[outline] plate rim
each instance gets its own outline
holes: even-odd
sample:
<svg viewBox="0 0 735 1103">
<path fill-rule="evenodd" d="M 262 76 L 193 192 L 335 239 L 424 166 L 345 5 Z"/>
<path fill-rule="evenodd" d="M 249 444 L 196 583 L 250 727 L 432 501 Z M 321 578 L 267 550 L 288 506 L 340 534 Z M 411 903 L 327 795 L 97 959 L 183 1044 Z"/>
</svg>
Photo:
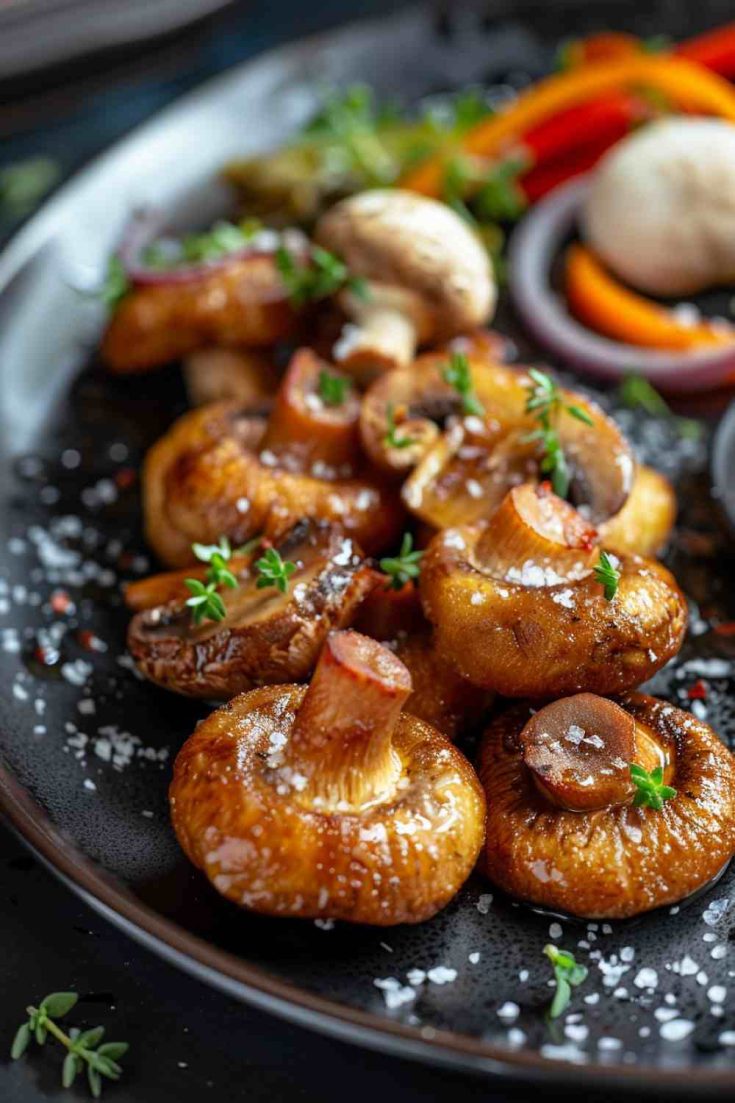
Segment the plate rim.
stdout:
<svg viewBox="0 0 735 1103">
<path fill-rule="evenodd" d="M 519 1081 L 602 1088 L 648 1087 L 653 1083 L 676 1094 L 712 1094 L 732 1088 L 735 1072 L 732 1068 L 663 1068 L 652 1064 L 630 1065 L 582 1064 L 543 1056 L 539 1049 L 517 1050 L 449 1030 L 414 1026 L 314 994 L 207 942 L 139 900 L 125 884 L 84 853 L 56 827 L 47 813 L 4 762 L 0 753 L 0 812 L 23 843 L 57 878 L 109 922 L 149 950 L 216 989 L 295 1024 L 380 1052 L 456 1070 Z M 277 60 L 294 61 L 325 44 L 333 50 L 340 39 L 397 19 L 387 15 L 356 20 L 265 51 L 195 85 L 100 152 L 66 180 L 15 232 L 0 253 L 0 298 L 62 220 L 65 206 L 81 186 L 92 184 L 94 176 L 137 143 L 166 127 L 170 117 L 186 111 L 201 94 L 211 96 Z M 423 5 L 412 5 L 398 13 L 402 20 L 426 10 Z"/>
</svg>

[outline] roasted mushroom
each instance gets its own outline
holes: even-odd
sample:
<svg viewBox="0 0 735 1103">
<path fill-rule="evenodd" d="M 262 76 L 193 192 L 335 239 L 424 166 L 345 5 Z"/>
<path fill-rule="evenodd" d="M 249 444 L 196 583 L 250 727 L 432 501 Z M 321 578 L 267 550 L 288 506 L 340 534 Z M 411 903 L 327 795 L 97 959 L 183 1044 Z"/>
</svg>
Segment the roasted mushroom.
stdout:
<svg viewBox="0 0 735 1103">
<path fill-rule="evenodd" d="M 661 564 L 632 555 L 607 560 L 616 583 L 612 594 L 599 576 L 605 561 L 595 543 L 595 531 L 583 522 L 576 511 L 543 486 L 524 485 L 511 490 L 487 526 L 451 528 L 435 536 L 422 561 L 420 589 L 425 612 L 434 625 L 437 649 L 470 682 L 508 696 L 551 697 L 582 690 L 604 693 L 622 692 L 643 682 L 678 652 L 684 635 L 687 616 L 686 603 L 671 574 Z"/>
<path fill-rule="evenodd" d="M 630 494 L 621 511 L 599 526 L 600 542 L 607 548 L 621 554 L 636 554 L 644 556 L 657 556 L 667 543 L 676 519 L 677 509 L 676 496 L 672 485 L 662 474 L 644 465 L 637 465 Z"/>
<path fill-rule="evenodd" d="M 406 667 L 384 646 L 353 631 L 332 633 L 325 645 L 310 686 L 266 687 L 238 697 L 200 724 L 177 757 L 170 794 L 173 825 L 183 849 L 221 893 L 242 906 L 273 915 L 331 918 L 383 926 L 429 919 L 455 895 L 474 865 L 484 837 L 484 800 L 477 778 L 464 757 L 435 729 L 400 711 L 412 688 Z"/>
<path fill-rule="evenodd" d="M 288 335 L 294 328 L 295 313 L 276 266 L 273 254 L 253 254 L 183 282 L 170 282 L 133 288 L 121 301 L 112 315 L 102 341 L 101 352 L 103 359 L 112 371 L 119 373 L 141 372 L 170 362 L 198 349 L 210 346 L 261 347 L 270 345 Z"/>
<path fill-rule="evenodd" d="M 403 485 L 402 498 L 413 514 L 438 529 L 485 520 L 495 512 L 507 491 L 520 483 L 537 481 L 546 477 L 542 470 L 548 456 L 539 433 L 540 424 L 528 405 L 538 384 L 527 372 L 497 364 L 471 362 L 473 384 L 485 414 L 452 419 L 443 433 L 421 454 L 420 461 Z M 534 373 L 547 384 L 555 406 L 553 430 L 569 473 L 569 498 L 596 526 L 621 511 L 633 485 L 634 462 L 630 447 L 613 421 L 588 397 L 556 387 L 547 375 Z M 410 424 L 398 426 L 402 436 L 409 435 Z M 364 443 L 369 447 L 363 422 Z M 390 388 L 390 379 L 382 387 Z"/>
<path fill-rule="evenodd" d="M 213 543 L 223 534 L 239 545 L 262 532 L 276 538 L 302 517 L 338 523 L 370 553 L 383 550 L 399 533 L 404 514 L 396 495 L 369 472 L 364 472 L 357 448 L 357 403 L 349 395 L 337 406 L 328 406 L 317 396 L 319 374 L 325 367 L 309 350 L 301 350 L 294 358 L 277 397 L 271 421 L 235 403 L 217 403 L 186 414 L 155 444 L 146 457 L 143 478 L 145 524 L 148 541 L 164 563 L 180 567 L 192 561 L 192 542 Z"/>
<path fill-rule="evenodd" d="M 309 675 L 329 630 L 349 624 L 357 606 L 375 583 L 374 574 L 351 540 L 334 528 L 301 521 L 276 548 L 282 561 L 296 565 L 285 591 L 265 586 L 256 566 L 262 548 L 230 565 L 238 586 L 221 590 L 225 613 L 223 619 L 194 623 L 187 602 L 191 595 L 184 582 L 185 577 L 202 577 L 203 572 L 190 569 L 162 576 L 159 588 L 165 599 L 134 616 L 128 629 L 128 648 L 143 676 L 161 686 L 189 696 L 226 699 L 258 685 L 302 681 Z M 152 596 L 155 580 L 150 580 L 145 598 L 139 589 L 125 596 L 135 605 Z"/>
<path fill-rule="evenodd" d="M 192 352 L 183 362 L 183 370 L 189 402 L 193 407 L 217 401 L 236 399 L 244 408 L 261 408 L 271 400 L 277 389 L 279 377 L 270 354 L 264 350 L 246 349 L 208 348 Z"/>
<path fill-rule="evenodd" d="M 397 189 L 365 191 L 335 204 L 318 222 L 314 236 L 321 245 L 341 257 L 353 275 L 366 280 L 366 294 L 359 296 L 349 291 L 341 294 L 340 302 L 350 319 L 333 351 L 336 362 L 361 379 L 368 379 L 383 371 L 409 365 L 419 344 L 448 339 L 487 322 L 495 306 L 496 290 L 487 251 L 463 220 L 445 204 Z"/>
<path fill-rule="evenodd" d="M 681 900 L 713 879 L 735 851 L 735 759 L 709 727 L 689 714 L 653 697 L 635 693 L 614 702 L 586 692 L 554 702 L 537 712 L 522 703 L 512 707 L 490 723 L 480 750 L 480 774 L 488 802 L 488 828 L 485 859 L 488 876 L 507 892 L 535 904 L 590 918 L 624 918 Z"/>
</svg>

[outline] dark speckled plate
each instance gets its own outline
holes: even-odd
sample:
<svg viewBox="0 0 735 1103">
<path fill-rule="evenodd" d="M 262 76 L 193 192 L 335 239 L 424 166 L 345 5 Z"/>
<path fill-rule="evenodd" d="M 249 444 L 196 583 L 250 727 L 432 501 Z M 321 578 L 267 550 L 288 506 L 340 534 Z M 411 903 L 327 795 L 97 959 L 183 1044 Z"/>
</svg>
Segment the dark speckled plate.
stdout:
<svg viewBox="0 0 735 1103">
<path fill-rule="evenodd" d="M 687 905 L 624 925 L 586 924 L 535 914 L 474 879 L 442 915 L 420 927 L 382 931 L 268 920 L 240 912 L 217 897 L 182 858 L 168 824 L 166 792 L 172 757 L 203 710 L 136 680 L 125 657 L 119 582 L 147 571 L 134 474 L 144 450 L 184 406 L 176 370 L 126 382 L 109 379 L 89 357 L 102 319 L 70 287 L 97 276 L 132 207 L 147 201 L 204 217 L 223 203 L 212 176 L 227 158 L 278 141 L 309 114 L 319 82 L 366 79 L 388 94 L 413 98 L 467 81 L 521 82 L 550 68 L 557 36 L 605 26 L 685 35 L 684 4 L 539 4 L 508 16 L 497 2 L 490 18 L 456 9 L 438 21 L 416 12 L 286 49 L 226 75 L 155 119 L 69 184 L 30 222 L 0 259 L 0 413 L 4 451 L 0 559 L 0 652 L 3 674 L 0 707 L 0 803 L 22 836 L 74 889 L 132 935 L 219 988 L 293 1019 L 375 1047 L 485 1072 L 587 1083 L 646 1081 L 668 1089 L 731 1089 L 735 1068 L 735 953 L 732 947 L 735 883 L 731 874 Z M 709 499 L 704 442 L 680 437 L 674 424 L 646 422 L 624 412 L 625 426 L 646 456 L 678 479 L 685 510 L 671 561 L 694 603 L 693 630 L 679 662 L 659 677 L 655 689 L 707 716 L 726 738 L 735 732 L 731 695 L 735 637 L 727 632 L 734 555 Z M 543 1013 L 551 995 L 542 947 L 550 939 L 572 950 L 591 970 L 565 1018 L 549 1026 Z M 730 3 L 702 3 L 696 12 L 710 23 L 728 16 Z"/>
</svg>

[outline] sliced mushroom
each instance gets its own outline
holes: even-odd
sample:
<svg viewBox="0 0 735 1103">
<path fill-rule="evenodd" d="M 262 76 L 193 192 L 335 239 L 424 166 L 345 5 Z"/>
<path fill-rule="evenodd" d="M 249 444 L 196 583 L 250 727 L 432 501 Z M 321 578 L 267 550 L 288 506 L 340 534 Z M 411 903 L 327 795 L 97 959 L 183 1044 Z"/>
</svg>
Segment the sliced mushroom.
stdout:
<svg viewBox="0 0 735 1103">
<path fill-rule="evenodd" d="M 583 690 L 601 693 L 620 692 L 642 683 L 677 653 L 683 640 L 687 617 L 686 603 L 671 574 L 659 563 L 634 556 L 612 557 L 620 575 L 616 594 L 608 600 L 594 570 L 600 559 L 593 532 L 571 507 L 541 487 L 521 486 L 512 490 L 487 527 L 459 527 L 436 535 L 422 559 L 420 590 L 425 613 L 434 625 L 437 650 L 470 682 L 508 696 L 550 697 Z"/>
<path fill-rule="evenodd" d="M 290 451 L 280 429 L 278 452 L 264 446 L 270 427 L 266 420 L 232 402 L 214 404 L 186 414 L 155 444 L 146 457 L 143 478 L 145 524 L 148 541 L 165 564 L 179 567 L 192 561 L 192 542 L 214 543 L 223 535 L 238 545 L 261 533 L 276 538 L 303 517 L 337 523 L 369 552 L 379 552 L 398 538 L 404 514 L 396 494 L 367 471 L 344 477 L 348 444 L 355 439 L 355 418 L 350 399 L 345 404 L 345 413 L 309 409 L 307 402 L 294 398 L 294 389 L 303 377 L 298 356 L 284 383 L 288 397 L 276 400 L 277 418 L 298 426 L 298 438 Z M 307 418 L 311 416 L 314 435 L 309 444 Z M 331 466 L 335 457 L 341 462 L 338 468 Z"/>
<path fill-rule="evenodd" d="M 469 417 L 454 422 L 423 454 L 421 461 L 405 482 L 401 496 L 414 514 L 437 529 L 489 519 L 512 486 L 541 479 L 540 464 L 543 457 L 537 440 L 530 438 L 539 425 L 525 409 L 532 381 L 526 373 L 503 365 L 485 365 L 477 370 L 477 394 L 486 412 L 485 418 Z M 556 422 L 559 440 L 571 472 L 570 499 L 596 525 L 621 511 L 633 485 L 634 463 L 631 449 L 614 422 L 590 398 L 562 389 L 562 403 L 582 410 L 590 420 L 589 426 L 562 408 Z"/>
<path fill-rule="evenodd" d="M 364 380 L 390 369 L 408 366 L 419 343 L 445 340 L 487 322 L 495 306 L 496 291 L 489 258 L 482 244 L 460 217 L 444 204 L 399 189 L 365 191 L 336 203 L 318 222 L 315 235 L 320 245 L 342 257 L 352 274 L 366 281 L 366 295 L 345 292 L 340 300 L 350 320 L 332 354 L 346 370 Z"/>
<path fill-rule="evenodd" d="M 128 293 L 111 316 L 101 347 L 102 358 L 114 373 L 128 373 L 146 371 L 208 346 L 245 347 L 262 347 L 270 345 L 291 333 L 295 323 L 295 313 L 279 275 L 273 255 L 262 254 L 240 259 L 185 283 L 167 283 L 137 287 Z"/>
<path fill-rule="evenodd" d="M 635 693 L 614 702 L 587 693 L 557 701 L 534 713 L 525 703 L 513 706 L 490 723 L 480 750 L 480 775 L 488 801 L 488 828 L 485 859 L 488 876 L 505 891 L 537 905 L 590 918 L 624 918 L 681 900 L 710 882 L 735 852 L 735 760 L 710 727 L 685 712 L 654 698 Z M 664 783 L 676 791 L 661 807 L 636 806 L 631 764 L 642 766 L 648 773 L 661 767 Z"/>
<path fill-rule="evenodd" d="M 171 594 L 166 603 L 147 608 L 132 619 L 128 633 L 128 647 L 140 671 L 147 679 L 163 687 L 193 697 L 228 698 L 258 685 L 306 679 L 330 630 L 348 625 L 357 607 L 374 584 L 374 575 L 351 540 L 333 528 L 301 521 L 277 547 L 282 559 L 297 565 L 285 593 L 275 588 L 259 588 L 260 577 L 253 565 L 253 557 L 232 563 L 238 587 L 220 591 L 227 612 L 223 621 L 205 621 L 196 627 L 185 601 L 190 596 L 182 578 L 193 576 L 191 571 L 178 572 L 178 591 L 174 597 L 172 576 L 164 576 L 163 592 Z"/>
<path fill-rule="evenodd" d="M 427 920 L 455 895 L 472 869 L 484 836 L 484 801 L 478 781 L 464 757 L 436 730 L 401 711 L 412 685 L 407 669 L 388 649 L 353 631 L 331 634 L 308 689 L 296 686 L 266 687 L 238 697 L 202 722 L 178 754 L 170 794 L 173 825 L 183 849 L 219 892 L 240 905 L 270 915 L 331 918 L 381 926 Z"/>
<path fill-rule="evenodd" d="M 184 361 L 183 370 L 189 401 L 193 407 L 216 401 L 236 400 L 245 408 L 261 408 L 271 399 L 277 390 L 279 378 L 271 355 L 261 350 L 246 349 L 207 348 L 192 352 Z"/>
</svg>

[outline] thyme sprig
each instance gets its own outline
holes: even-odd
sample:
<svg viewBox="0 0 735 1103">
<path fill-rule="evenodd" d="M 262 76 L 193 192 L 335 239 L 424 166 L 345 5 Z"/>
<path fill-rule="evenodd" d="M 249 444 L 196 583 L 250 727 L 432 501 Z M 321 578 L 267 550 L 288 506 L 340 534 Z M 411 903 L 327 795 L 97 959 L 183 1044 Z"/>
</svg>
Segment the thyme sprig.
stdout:
<svg viewBox="0 0 735 1103">
<path fill-rule="evenodd" d="M 268 548 L 262 557 L 255 562 L 255 568 L 259 575 L 256 584 L 257 589 L 275 587 L 282 593 L 286 593 L 289 587 L 291 575 L 297 570 L 297 564 L 289 561 L 284 561 L 277 549 L 273 548 Z"/>
<path fill-rule="evenodd" d="M 384 440 L 387 445 L 392 448 L 402 449 L 410 446 L 415 443 L 414 438 L 407 436 L 403 436 L 399 435 L 395 417 L 395 408 L 393 403 L 388 403 L 386 410 L 386 431 Z"/>
<path fill-rule="evenodd" d="M 185 584 L 192 596 L 186 601 L 186 605 L 192 609 L 192 619 L 195 626 L 199 626 L 206 618 L 219 623 L 226 617 L 226 608 L 218 590 L 222 586 L 233 589 L 238 587 L 237 579 L 228 566 L 233 554 L 229 540 L 223 535 L 217 545 L 192 544 L 192 550 L 197 559 L 208 564 L 204 582 L 193 578 L 185 578 Z"/>
<path fill-rule="evenodd" d="M 69 1013 L 78 1002 L 78 994 L 74 992 L 56 992 L 46 996 L 38 1006 L 30 1005 L 25 1009 L 28 1017 L 17 1029 L 11 1049 L 11 1059 L 16 1060 L 23 1056 L 34 1039 L 38 1045 L 44 1045 L 49 1035 L 66 1048 L 67 1052 L 62 1065 L 62 1086 L 68 1089 L 85 1069 L 91 1094 L 96 1100 L 101 1095 L 103 1079 L 118 1080 L 123 1071 L 118 1062 L 129 1049 L 128 1042 L 102 1042 L 105 1032 L 103 1027 L 96 1027 L 82 1031 L 72 1027 L 67 1033 L 55 1022 Z"/>
<path fill-rule="evenodd" d="M 463 353 L 456 352 L 451 355 L 450 363 L 442 369 L 442 376 L 445 382 L 452 386 L 461 398 L 463 413 L 467 415 L 484 416 L 485 408 L 477 397 L 472 380 L 469 362 Z"/>
<path fill-rule="evenodd" d="M 417 578 L 420 573 L 420 561 L 425 552 L 413 549 L 413 536 L 407 532 L 403 537 L 398 555 L 394 557 L 387 557 L 380 559 L 379 564 L 381 570 L 388 578 L 386 589 L 401 590 L 406 583 Z"/>
<path fill-rule="evenodd" d="M 572 953 L 559 948 L 552 944 L 547 944 L 543 951 L 551 963 L 554 974 L 556 989 L 549 1011 L 549 1017 L 554 1020 L 564 1013 L 570 1002 L 572 988 L 582 984 L 587 977 L 588 971 L 585 966 L 577 963 Z"/>
<path fill-rule="evenodd" d="M 525 410 L 537 420 L 539 427 L 525 437 L 526 441 L 539 441 L 541 448 L 541 471 L 550 476 L 553 490 L 560 498 L 567 498 L 571 481 L 571 474 L 558 432 L 558 419 L 562 411 L 591 427 L 593 422 L 589 414 L 579 406 L 565 401 L 562 391 L 551 377 L 538 369 L 530 368 L 529 374 L 531 381 L 527 386 L 528 395 Z"/>
<path fill-rule="evenodd" d="M 158 270 L 168 270 L 180 265 L 207 264 L 247 248 L 255 236 L 263 228 L 260 220 L 249 218 L 235 224 L 225 220 L 218 220 L 208 231 L 188 233 L 179 240 L 165 239 L 152 242 L 142 251 L 141 258 L 145 266 Z"/>
<path fill-rule="evenodd" d="M 624 377 L 618 388 L 618 398 L 625 405 L 632 409 L 639 408 L 654 417 L 665 419 L 675 426 L 681 437 L 693 440 L 701 438 L 703 431 L 702 423 L 694 419 L 675 415 L 668 403 L 645 377 L 632 373 Z"/>
<path fill-rule="evenodd" d="M 633 802 L 635 807 L 649 807 L 660 812 L 665 802 L 677 795 L 677 789 L 663 783 L 664 772 L 662 766 L 655 767 L 650 773 L 643 767 L 634 763 L 629 766 L 631 778 L 636 788 Z"/>
<path fill-rule="evenodd" d="M 282 244 L 276 251 L 275 262 L 282 281 L 293 304 L 299 306 L 324 299 L 344 288 L 359 298 L 367 298 L 367 286 L 364 280 L 351 274 L 344 262 L 328 251 L 316 245 L 311 246 L 309 258 L 301 259 Z"/>
<path fill-rule="evenodd" d="M 335 374 L 323 368 L 319 373 L 317 386 L 319 397 L 326 406 L 335 407 L 342 405 L 351 386 L 350 380 L 344 376 Z"/>
<path fill-rule="evenodd" d="M 606 552 L 601 550 L 598 563 L 594 568 L 595 581 L 603 586 L 604 596 L 607 601 L 612 601 L 617 593 L 621 574 L 617 565 L 619 561 Z"/>
</svg>

